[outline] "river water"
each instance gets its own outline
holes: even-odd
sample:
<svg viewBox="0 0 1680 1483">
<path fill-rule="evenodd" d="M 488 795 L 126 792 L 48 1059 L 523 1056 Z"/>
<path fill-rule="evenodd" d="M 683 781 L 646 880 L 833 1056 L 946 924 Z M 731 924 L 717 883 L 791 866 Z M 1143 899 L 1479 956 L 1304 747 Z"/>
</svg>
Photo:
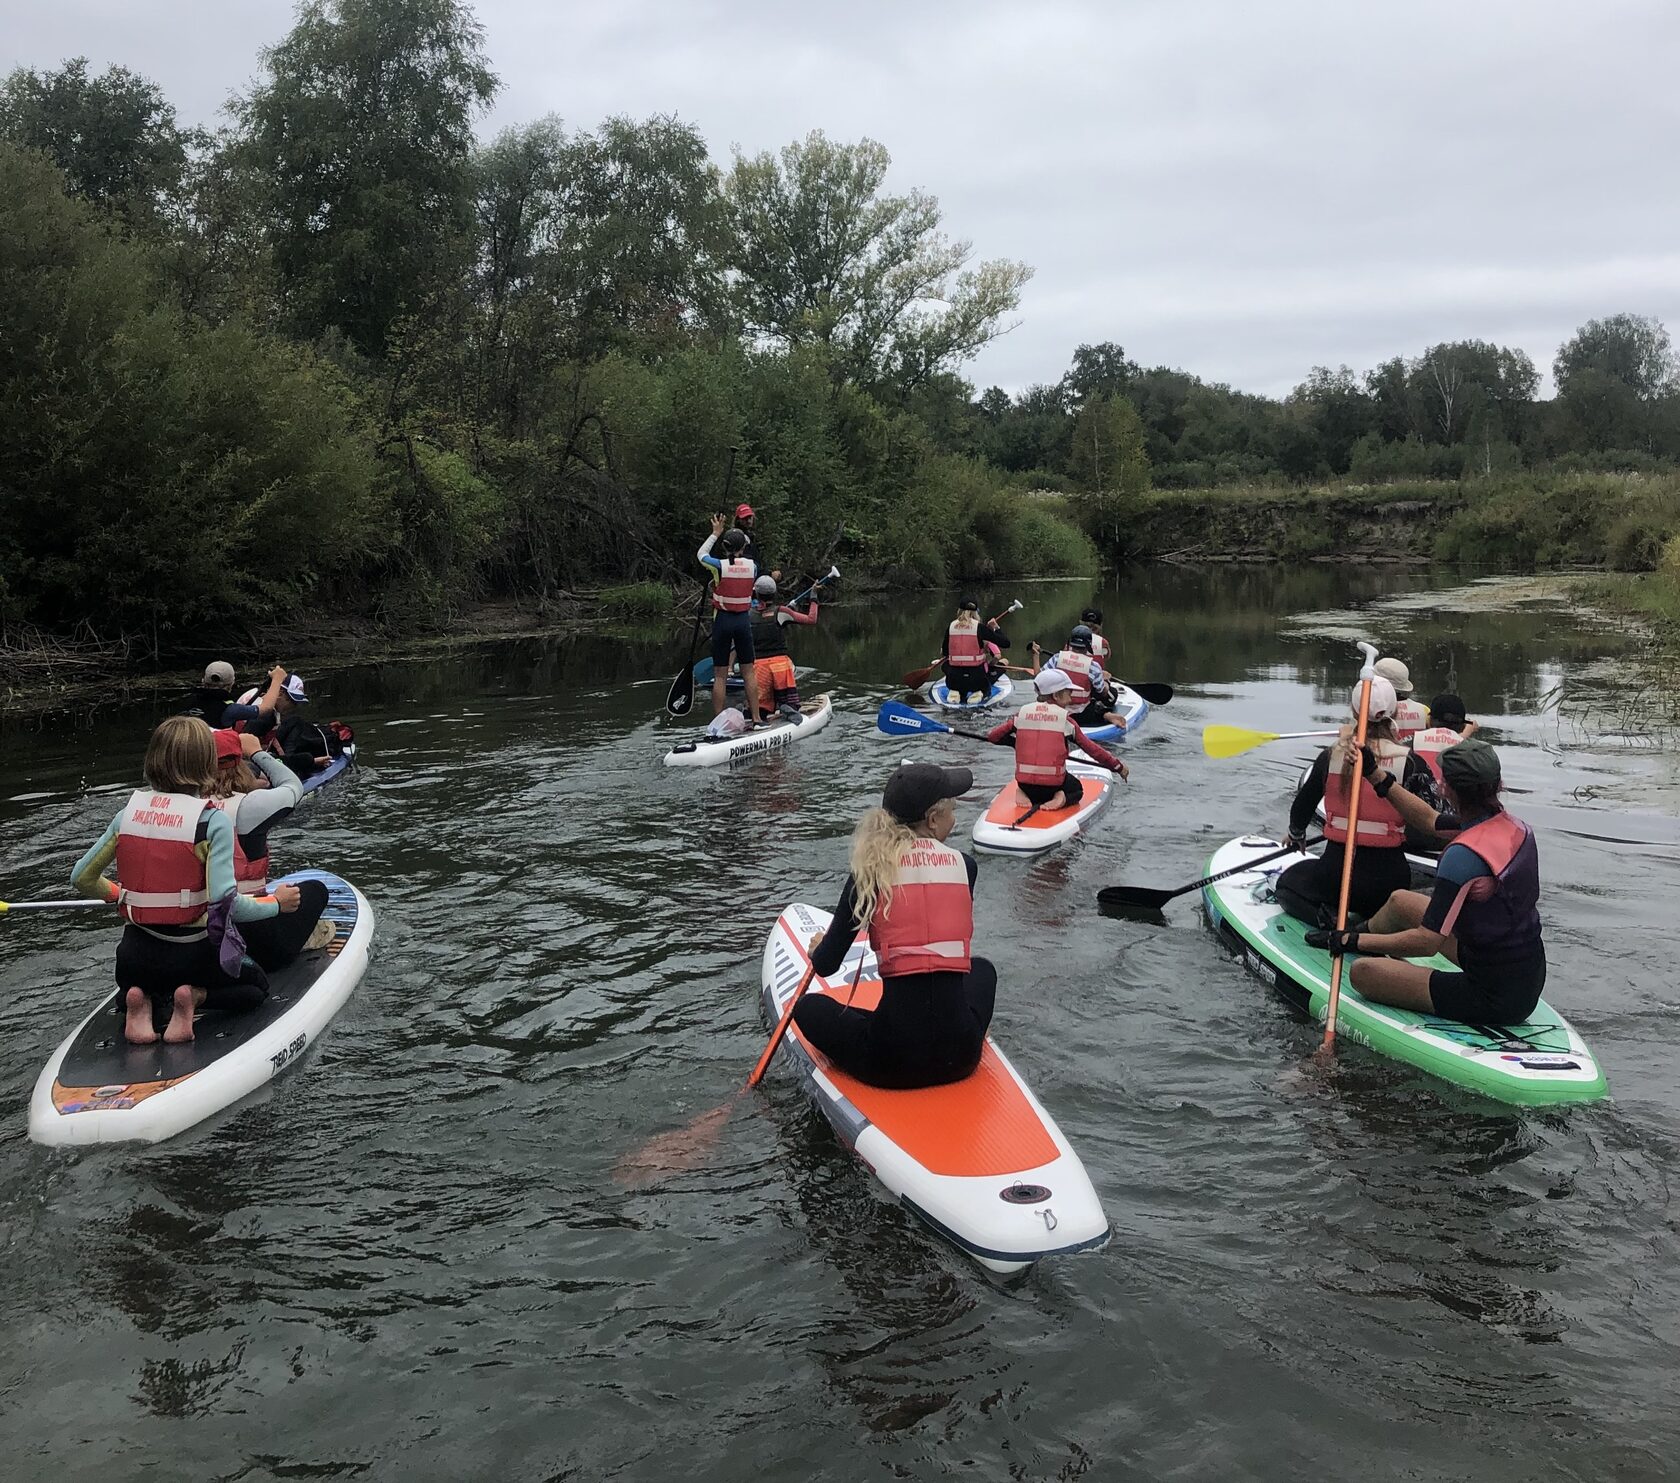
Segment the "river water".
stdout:
<svg viewBox="0 0 1680 1483">
<path fill-rule="evenodd" d="M 371 971 L 319 1047 L 260 1098 L 160 1147 L 65 1153 L 26 1141 L 27 1094 L 50 1050 L 107 985 L 114 930 L 83 912 L 1 920 L 0 1231 L 5 1267 L 0 1433 L 10 1478 L 996 1479 L 1237 1478 L 1654 1479 L 1676 1475 L 1680 1341 L 1679 849 L 1613 840 L 1672 837 L 1680 802 L 1672 744 L 1639 721 L 1625 632 L 1571 613 L 1533 583 L 1514 591 L 1414 572 L 1160 569 L 1102 592 L 1121 676 L 1180 687 L 1128 746 L 1134 779 L 1091 836 L 1037 863 L 986 858 L 979 881 L 980 938 L 1001 973 L 995 1034 L 1082 1156 L 1115 1227 L 1110 1246 L 999 1284 L 883 1199 L 784 1073 L 742 1103 L 700 1166 L 647 1184 L 614 1178 L 641 1143 L 730 1096 L 762 1047 L 757 966 L 766 931 L 791 898 L 832 906 L 853 821 L 901 755 L 973 763 L 982 782 L 964 822 L 1009 772 L 1009 754 L 956 738 L 892 741 L 872 733 L 874 709 L 936 647 L 951 595 L 836 606 L 793 644 L 836 696 L 836 722 L 817 739 L 730 772 L 662 769 L 674 730 L 659 713 L 678 640 L 520 642 L 310 674 L 324 711 L 356 723 L 364 765 L 276 840 L 281 864 L 332 867 L 360 885 L 380 918 Z M 1238 832 L 1282 829 L 1299 743 L 1210 762 L 1197 743 L 1207 722 L 1294 731 L 1333 720 L 1367 634 L 1407 659 L 1424 698 L 1451 681 L 1502 748 L 1509 782 L 1580 827 L 1541 832 L 1553 998 L 1605 1062 L 1615 1100 L 1559 1113 L 1501 1109 L 1346 1045 L 1328 1068 L 1312 1063 L 1318 1035 L 1227 958 L 1186 896 L 1157 928 L 1098 916 L 1100 886 L 1192 881 L 1212 847 Z M 8 899 L 66 895 L 67 870 L 135 781 L 151 707 L 7 728 L 0 774 L 0 889 Z M 993 588 L 988 609 L 1022 596 L 1016 639 L 1061 634 L 1094 593 L 1084 583 Z"/>
</svg>

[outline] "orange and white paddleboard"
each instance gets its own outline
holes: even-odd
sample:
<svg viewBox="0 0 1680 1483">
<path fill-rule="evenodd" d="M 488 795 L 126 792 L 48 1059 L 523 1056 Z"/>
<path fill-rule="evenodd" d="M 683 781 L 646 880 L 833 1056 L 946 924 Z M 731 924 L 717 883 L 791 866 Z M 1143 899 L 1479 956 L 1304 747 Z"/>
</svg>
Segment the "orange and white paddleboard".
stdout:
<svg viewBox="0 0 1680 1483">
<path fill-rule="evenodd" d="M 960 1083 L 909 1091 L 889 1091 L 864 1084 L 842 1072 L 803 1039 L 796 1024 L 790 1026 L 781 1051 L 842 1141 L 856 1153 L 891 1195 L 924 1222 L 993 1272 L 1015 1274 L 1047 1256 L 1095 1248 L 1107 1242 L 1111 1230 L 1085 1169 L 1055 1123 L 1002 1052 L 988 1038 L 978 1070 Z M 762 963 L 763 1006 L 772 1023 L 780 1018 L 809 964 L 806 943 L 829 926 L 831 914 L 801 903 L 786 908 L 768 937 Z M 874 953 L 860 940 L 832 979 L 815 978 L 807 994 L 827 994 L 861 1009 L 873 1009 L 882 991 Z"/>
<path fill-rule="evenodd" d="M 1080 778 L 1084 794 L 1077 806 L 1053 811 L 1042 808 L 1033 811 L 1012 780 L 999 791 L 985 814 L 973 825 L 973 841 L 978 848 L 1003 853 L 1038 854 L 1078 835 L 1105 808 L 1113 795 L 1116 779 L 1108 769 L 1093 763 L 1069 762 L 1067 770 Z"/>
</svg>

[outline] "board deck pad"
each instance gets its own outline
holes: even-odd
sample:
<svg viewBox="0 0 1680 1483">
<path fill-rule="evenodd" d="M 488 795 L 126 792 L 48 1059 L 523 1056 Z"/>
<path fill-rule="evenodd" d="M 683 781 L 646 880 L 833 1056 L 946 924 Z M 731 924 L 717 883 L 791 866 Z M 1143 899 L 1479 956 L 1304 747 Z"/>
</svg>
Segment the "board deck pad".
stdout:
<svg viewBox="0 0 1680 1483">
<path fill-rule="evenodd" d="M 954 698 L 946 681 L 942 678 L 935 681 L 930 689 L 930 696 L 934 703 L 943 709 L 957 711 L 978 711 L 999 703 L 1011 696 L 1014 689 L 1014 681 L 1007 673 L 997 677 L 986 694 L 966 702 L 962 702 Z"/>
<path fill-rule="evenodd" d="M 1522 1106 L 1593 1100 L 1608 1095 L 1605 1077 L 1582 1038 L 1544 998 L 1526 1022 L 1507 1026 L 1469 1024 L 1368 1001 L 1353 988 L 1344 972 L 1338 1016 L 1338 1034 L 1467 1088 Z M 1328 951 L 1305 943 L 1309 925 L 1289 915 L 1273 900 L 1273 881 L 1305 855 L 1276 860 L 1203 888 L 1210 924 L 1244 957 L 1245 965 L 1298 1007 L 1321 1020 L 1325 1017 L 1332 960 Z M 1215 852 L 1208 862 L 1209 875 L 1239 864 L 1244 856 L 1277 847 L 1276 842 L 1254 838 L 1234 841 Z M 1453 972 L 1457 968 L 1443 956 L 1410 959 L 1432 969 Z"/>
<path fill-rule="evenodd" d="M 60 1065 L 53 1087 L 53 1101 L 60 1111 L 70 1112 L 92 1101 L 99 1107 L 125 1107 L 185 1080 L 255 1038 L 293 1007 L 344 949 L 359 913 L 355 893 L 335 876 L 318 875 L 328 886 L 328 904 L 322 916 L 335 922 L 339 931 L 327 948 L 303 952 L 296 961 L 270 975 L 270 996 L 258 1009 L 237 1014 L 207 1010 L 195 1019 L 195 1040 L 186 1044 L 131 1045 L 124 1039 L 120 989 L 116 991 L 96 1015 L 82 1027 Z"/>
</svg>

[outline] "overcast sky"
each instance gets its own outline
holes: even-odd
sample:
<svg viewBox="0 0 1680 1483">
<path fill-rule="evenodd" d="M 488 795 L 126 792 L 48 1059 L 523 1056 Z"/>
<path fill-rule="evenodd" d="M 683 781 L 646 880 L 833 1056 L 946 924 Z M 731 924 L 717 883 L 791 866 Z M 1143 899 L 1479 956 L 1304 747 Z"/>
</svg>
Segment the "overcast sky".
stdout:
<svg viewBox="0 0 1680 1483">
<path fill-rule="evenodd" d="M 1080 341 L 1116 340 L 1144 364 L 1167 363 L 1249 390 L 1285 394 L 1315 364 L 1368 366 L 1444 339 L 1481 338 L 1524 348 L 1545 372 L 1559 343 L 1586 319 L 1623 311 L 1658 315 L 1680 336 L 1680 83 L 1680 2 L 1667 0 L 1063 0 L 803 0 L 478 0 L 501 93 L 482 134 L 552 112 L 583 129 L 611 114 L 673 113 L 699 127 L 721 163 L 822 129 L 836 139 L 877 138 L 894 156 L 889 188 L 921 187 L 940 198 L 950 234 L 973 241 L 977 258 L 1016 257 L 1035 268 L 1015 328 L 966 370 L 979 386 L 1056 380 Z M 289 29 L 290 7 L 256 0 L 12 0 L 0 44 L 3 64 L 50 68 L 73 54 L 128 66 L 160 82 L 185 122 L 213 122 L 227 96 L 258 74 L 257 50 Z"/>
</svg>

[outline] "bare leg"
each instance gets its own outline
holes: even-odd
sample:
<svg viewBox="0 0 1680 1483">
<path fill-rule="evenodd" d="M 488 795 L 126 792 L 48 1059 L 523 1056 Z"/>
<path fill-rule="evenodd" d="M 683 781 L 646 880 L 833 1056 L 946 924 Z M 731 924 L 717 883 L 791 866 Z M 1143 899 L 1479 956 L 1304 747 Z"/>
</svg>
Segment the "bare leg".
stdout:
<svg viewBox="0 0 1680 1483">
<path fill-rule="evenodd" d="M 159 1038 L 153 1024 L 151 1001 L 139 987 L 130 987 L 125 997 L 125 1038 L 129 1043 L 139 1045 L 155 1043 Z"/>
<path fill-rule="evenodd" d="M 714 676 L 712 684 L 712 703 L 714 718 L 726 707 L 727 693 L 727 665 L 714 667 Z"/>
<path fill-rule="evenodd" d="M 202 1001 L 203 991 L 183 984 L 175 990 L 173 1014 L 163 1036 L 164 1041 L 171 1044 L 190 1043 L 194 1038 L 193 1018 L 196 1005 Z"/>
<path fill-rule="evenodd" d="M 748 717 L 756 721 L 761 719 L 759 705 L 759 693 L 756 663 L 745 663 L 742 667 L 748 705 Z"/>
<path fill-rule="evenodd" d="M 1420 925 L 1430 899 L 1426 894 L 1410 890 L 1400 890 L 1393 893 L 1388 900 L 1371 918 L 1366 929 L 1372 932 L 1391 933 L 1409 930 Z"/>
<path fill-rule="evenodd" d="M 1434 1007 L 1430 989 L 1431 970 L 1423 966 L 1392 958 L 1372 957 L 1358 959 L 1351 964 L 1351 981 L 1361 995 L 1375 1002 L 1404 1008 L 1425 1014 L 1433 1013 Z"/>
</svg>

